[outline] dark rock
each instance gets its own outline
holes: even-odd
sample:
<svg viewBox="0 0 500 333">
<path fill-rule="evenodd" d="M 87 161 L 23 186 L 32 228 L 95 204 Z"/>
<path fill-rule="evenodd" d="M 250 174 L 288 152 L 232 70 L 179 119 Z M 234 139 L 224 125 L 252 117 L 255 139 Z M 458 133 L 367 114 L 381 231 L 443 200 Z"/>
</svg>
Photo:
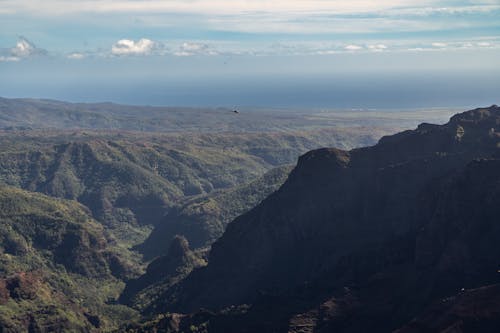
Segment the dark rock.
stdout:
<svg viewBox="0 0 500 333">
<path fill-rule="evenodd" d="M 382 138 L 376 146 L 348 151 L 324 148 L 303 155 L 286 183 L 254 209 L 231 222 L 224 234 L 212 247 L 208 266 L 196 270 L 185 280 L 165 293 L 157 304 L 157 311 L 195 311 L 199 308 L 218 310 L 231 305 L 247 303 L 254 304 L 232 327 L 234 332 L 288 332 L 290 320 L 307 322 L 315 332 L 387 332 L 401 326 L 438 298 L 453 294 L 462 288 L 473 288 L 498 281 L 498 258 L 500 254 L 500 229 L 497 222 L 500 215 L 500 163 L 499 156 L 500 108 L 494 107 L 473 110 L 452 117 L 449 123 L 441 126 L 423 124 L 414 130 Z M 342 299 L 345 286 L 355 294 L 354 306 L 342 307 L 341 316 L 318 310 L 327 299 Z"/>
</svg>

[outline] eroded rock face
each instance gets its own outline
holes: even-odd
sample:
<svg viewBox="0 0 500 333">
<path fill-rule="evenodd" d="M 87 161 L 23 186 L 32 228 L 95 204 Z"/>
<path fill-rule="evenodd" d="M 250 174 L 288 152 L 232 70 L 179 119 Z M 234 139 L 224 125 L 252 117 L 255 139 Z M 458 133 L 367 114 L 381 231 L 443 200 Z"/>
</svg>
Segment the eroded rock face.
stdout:
<svg viewBox="0 0 500 333">
<path fill-rule="evenodd" d="M 500 167 L 499 156 L 500 108 L 493 106 L 485 109 L 477 109 L 453 117 L 449 123 L 441 126 L 424 124 L 413 130 L 383 138 L 376 146 L 348 151 L 325 149 L 309 152 L 300 158 L 297 166 L 283 186 L 253 210 L 231 222 L 224 235 L 213 245 L 208 266 L 195 271 L 175 289 L 164 295 L 162 309 L 192 311 L 201 308 L 218 309 L 235 304 L 254 303 L 253 312 L 273 317 L 264 311 L 266 304 L 274 303 L 282 310 L 274 310 L 293 318 L 293 313 L 307 313 L 328 298 L 336 296 L 346 286 L 354 291 L 359 308 L 349 311 L 366 320 L 362 323 L 352 320 L 350 315 L 325 321 L 317 329 L 343 328 L 338 331 L 361 331 L 372 326 L 382 331 L 395 329 L 420 311 L 431 301 L 463 287 L 472 287 L 497 280 L 496 260 L 499 256 L 500 232 L 498 225 Z M 303 301 L 296 303 L 298 289 Z"/>
</svg>

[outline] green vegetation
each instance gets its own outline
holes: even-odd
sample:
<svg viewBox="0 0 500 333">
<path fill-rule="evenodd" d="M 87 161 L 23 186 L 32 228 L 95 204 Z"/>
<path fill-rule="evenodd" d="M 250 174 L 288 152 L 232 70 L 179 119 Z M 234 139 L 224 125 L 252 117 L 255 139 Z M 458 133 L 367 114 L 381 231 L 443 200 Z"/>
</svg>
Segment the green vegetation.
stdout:
<svg viewBox="0 0 500 333">
<path fill-rule="evenodd" d="M 6 99 L 0 97 L 0 128 L 8 130 L 57 129 L 91 129 L 151 132 L 190 132 L 194 133 L 247 132 L 291 132 L 299 130 L 313 130 L 336 127 L 364 126 L 392 128 L 412 127 L 423 121 L 442 122 L 457 111 L 448 109 L 382 110 L 325 110 L 263 109 L 243 109 L 237 114 L 226 108 L 190 108 L 168 107 L 130 106 L 110 103 L 83 104 L 68 103 L 50 100 L 28 99 Z"/>
<path fill-rule="evenodd" d="M 145 135 L 131 132 L 126 138 L 122 133 L 100 133 L 37 131 L 31 132 L 0 132 L 0 181 L 9 186 L 2 186 L 0 205 L 2 216 L 1 236 L 3 249 L 0 265 L 3 301 L 0 307 L 0 321 L 7 331 L 15 332 L 25 330 L 28 325 L 54 331 L 78 331 L 107 330 L 139 317 L 138 313 L 127 306 L 115 304 L 127 280 L 138 277 L 147 263 L 131 248 L 146 239 L 153 227 L 171 223 L 164 214 L 184 209 L 185 214 L 202 218 L 198 224 L 182 226 L 188 239 L 198 231 L 202 233 L 195 245 L 208 244 L 221 234 L 226 223 L 261 200 L 286 178 L 286 172 L 273 171 L 258 181 L 258 176 L 277 165 L 293 162 L 299 154 L 311 148 L 342 140 L 348 134 L 331 131 L 308 132 L 289 134 L 225 134 Z M 169 264 L 173 269 L 171 275 L 158 275 L 152 284 L 138 290 L 131 303 L 138 308 L 146 308 L 157 296 L 204 262 L 197 253 L 176 266 L 174 261 Z M 369 134 L 359 131 L 356 140 L 374 140 Z M 158 234 L 164 243 L 168 243 L 174 234 Z M 37 293 L 30 294 L 30 286 L 36 286 Z"/>
<path fill-rule="evenodd" d="M 223 233 L 227 224 L 257 204 L 282 184 L 299 155 L 317 147 L 336 146 L 346 149 L 372 143 L 392 129 L 364 127 L 347 118 L 340 122 L 345 128 L 332 127 L 340 120 L 337 114 L 266 110 L 236 114 L 224 109 L 194 109 L 131 107 L 108 104 L 72 104 L 53 101 L 0 99 L 0 168 L 0 326 L 4 331 L 79 332 L 118 330 L 141 317 L 137 311 L 152 311 L 157 297 L 186 277 L 193 269 L 206 265 L 207 247 Z M 192 329 L 203 330 L 203 317 Z M 188 249 L 188 240 L 194 250 Z"/>
<path fill-rule="evenodd" d="M 157 299 L 163 296 L 168 289 L 187 276 L 193 269 L 206 265 L 204 258 L 209 247 L 214 241 L 222 235 L 227 224 L 237 217 L 252 208 L 281 186 L 287 178 L 293 167 L 289 165 L 273 169 L 249 184 L 238 186 L 233 189 L 216 191 L 209 194 L 190 199 L 177 209 L 173 209 L 166 217 L 164 222 L 156 227 L 150 236 L 139 248 L 148 258 L 159 256 L 149 264 L 145 274 L 138 278 L 127 282 L 126 287 L 120 298 L 121 301 L 143 312 L 157 312 L 154 307 L 161 302 Z M 188 244 L 188 239 L 193 246 L 198 251 L 190 251 Z M 166 242 L 173 238 L 172 243 Z"/>
<path fill-rule="evenodd" d="M 343 142 L 348 145 L 353 140 L 357 143 L 375 138 L 362 131 L 347 141 L 348 132 L 320 131 L 319 132 L 286 134 L 241 134 L 163 135 L 147 136 L 139 134 L 129 134 L 126 139 L 121 133 L 110 136 L 94 133 L 90 136 L 74 136 L 66 133 L 52 134 L 42 133 L 18 134 L 17 141 L 13 135 L 0 136 L 0 147 L 11 147 L 0 152 L 0 182 L 32 191 L 40 192 L 57 197 L 76 200 L 88 207 L 95 219 L 104 225 L 107 234 L 128 247 L 138 244 L 146 238 L 152 226 L 157 225 L 168 210 L 179 203 L 186 197 L 206 194 L 218 189 L 226 189 L 247 183 L 273 167 L 295 161 L 298 155 L 312 148 Z"/>
<path fill-rule="evenodd" d="M 247 184 L 238 186 L 232 189 L 215 191 L 209 194 L 187 199 L 184 203 L 171 210 L 162 223 L 156 226 L 146 241 L 137 247 L 148 259 L 167 253 L 169 244 L 165 242 L 178 234 L 185 236 L 193 248 L 203 248 L 210 245 L 221 236 L 225 229 L 226 225 L 238 216 L 243 214 L 258 204 L 270 194 L 275 191 L 284 183 L 292 169 L 292 165 L 285 165 L 271 170 L 257 179 Z"/>
<path fill-rule="evenodd" d="M 0 325 L 8 332 L 18 332 L 36 328 L 51 331 L 83 332 L 99 327 L 104 329 L 114 327 L 125 318 L 137 316 L 132 310 L 118 305 L 106 305 L 106 302 L 117 298 L 123 284 L 113 273 L 112 263 L 122 260 L 119 251 L 111 246 L 102 235 L 102 226 L 90 217 L 88 210 L 77 202 L 58 199 L 5 186 L 0 186 Z"/>
</svg>

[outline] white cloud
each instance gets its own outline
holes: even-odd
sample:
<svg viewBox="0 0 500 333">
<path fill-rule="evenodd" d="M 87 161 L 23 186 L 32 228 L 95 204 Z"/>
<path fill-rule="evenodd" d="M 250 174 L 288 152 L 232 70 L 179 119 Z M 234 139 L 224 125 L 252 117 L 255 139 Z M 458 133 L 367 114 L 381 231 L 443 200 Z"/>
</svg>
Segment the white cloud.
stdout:
<svg viewBox="0 0 500 333">
<path fill-rule="evenodd" d="M 330 33 L 351 34 L 356 33 L 360 34 L 365 33 L 391 33 L 395 31 L 404 32 L 436 31 L 461 27 L 464 23 L 459 20 L 456 22 L 451 22 L 435 20 L 431 21 L 421 18 L 390 17 L 392 16 L 380 17 L 375 15 L 372 17 L 344 16 L 333 14 L 329 15 L 324 13 L 282 13 L 274 14 L 252 13 L 248 13 L 244 15 L 232 16 L 231 15 L 210 17 L 205 23 L 208 28 L 215 30 L 227 32 L 262 33 L 311 34 L 325 34 Z M 204 18 L 199 19 L 202 23 Z"/>
<path fill-rule="evenodd" d="M 478 4 L 466 6 L 448 6 L 444 7 L 428 6 L 424 6 L 407 8 L 403 8 L 393 9 L 385 12 L 382 14 L 388 15 L 409 16 L 407 15 L 416 16 L 446 15 L 479 14 L 488 13 L 500 10 L 500 7 L 497 2 L 496 4 Z"/>
<path fill-rule="evenodd" d="M 346 50 L 351 51 L 355 51 L 363 49 L 363 47 L 358 45 L 350 44 L 352 45 L 348 45 L 343 48 Z"/>
<path fill-rule="evenodd" d="M 411 47 L 413 48 L 408 48 L 407 51 L 415 51 L 417 52 L 426 51 L 426 49 L 421 47 Z"/>
<path fill-rule="evenodd" d="M 46 50 L 36 47 L 36 45 L 27 39 L 23 37 L 19 37 L 19 38 L 14 47 L 1 51 L 0 49 L 0 61 L 6 62 L 18 61 L 29 57 L 43 55 L 47 54 Z"/>
<path fill-rule="evenodd" d="M 27 39 L 23 37 L 19 37 L 18 42 L 17 40 L 16 46 L 11 49 L 10 52 L 12 56 L 20 58 L 24 58 L 36 55 L 43 55 L 47 53 L 46 51 L 35 46 L 35 44 L 31 42 Z"/>
<path fill-rule="evenodd" d="M 178 50 L 174 52 L 174 55 L 181 56 L 206 55 L 215 55 L 219 54 L 218 52 L 209 45 L 205 43 L 186 42 L 181 44 Z"/>
<path fill-rule="evenodd" d="M 488 42 L 478 42 L 476 45 L 480 47 L 488 47 L 492 46 L 492 44 Z"/>
<path fill-rule="evenodd" d="M 375 45 L 387 34 L 412 32 L 415 40 L 427 37 L 417 35 L 423 32 L 434 39 L 452 43 L 442 32 L 480 28 L 493 35 L 498 25 L 494 18 L 500 7 L 499 0 L 476 0 L 462 1 L 440 0 L 353 0 L 349 1 L 333 0 L 136 0 L 45 0 L 42 7 L 37 0 L 0 0 L 0 22 L 5 15 L 19 16 L 19 23 L 21 16 L 35 20 L 41 17 L 41 28 L 45 24 L 50 27 L 47 18 L 54 19 L 58 24 L 75 20 L 84 25 L 103 27 L 98 32 L 108 31 L 106 36 L 94 35 L 79 37 L 91 41 L 118 40 L 117 31 L 147 31 L 152 40 L 164 35 L 164 31 L 183 31 L 182 38 L 171 32 L 172 40 L 187 39 L 197 39 L 201 32 L 218 31 L 218 36 L 225 33 L 272 34 L 285 34 L 283 40 L 300 40 L 300 34 L 307 40 L 310 35 L 343 34 L 360 36 L 359 40 L 347 39 L 350 43 L 354 43 L 371 52 L 386 50 Z M 124 39 L 117 42 L 106 54 L 125 55 L 166 54 L 167 50 L 161 46 L 147 45 L 154 42 L 150 39 L 136 40 Z M 183 56 L 216 52 L 200 45 L 205 41 L 184 46 L 173 45 L 168 53 Z M 255 49 L 250 39 L 240 39 L 242 53 L 262 49 L 264 44 L 281 39 L 272 37 L 262 37 L 263 43 Z M 221 52 L 227 52 L 220 44 L 229 39 L 213 35 L 216 40 L 207 42 L 216 44 Z M 343 49 L 344 45 L 337 45 L 333 51 Z M 346 41 L 342 36 L 333 36 L 340 41 Z M 484 20 L 476 18 L 484 12 Z M 66 56 L 74 49 L 64 50 Z M 433 40 L 426 40 L 427 48 Z M 394 45 L 387 42 L 391 51 Z M 100 43 L 93 47 L 103 47 Z M 89 35 L 96 30 L 90 29 Z"/>
<path fill-rule="evenodd" d="M 500 38 L 496 37 L 481 37 L 477 38 L 473 38 L 466 40 L 460 40 L 458 39 L 445 42 L 429 42 L 421 41 L 417 43 L 410 42 L 409 44 L 391 45 L 391 51 L 393 50 L 422 51 L 446 51 L 448 52 L 464 50 L 495 49 L 500 49 Z"/>
<path fill-rule="evenodd" d="M 384 44 L 372 44 L 374 45 L 370 45 L 366 46 L 369 47 L 367 48 L 373 51 L 382 51 L 387 49 L 388 47 Z"/>
<path fill-rule="evenodd" d="M 445 48 L 449 45 L 448 44 L 441 42 L 435 42 L 431 44 L 433 47 L 438 48 Z"/>
<path fill-rule="evenodd" d="M 312 54 L 319 55 L 332 55 L 337 54 L 340 52 L 336 50 L 319 50 L 317 51 L 312 53 Z"/>
<path fill-rule="evenodd" d="M 160 44 L 149 39 L 143 38 L 137 41 L 127 39 L 123 39 L 118 41 L 112 46 L 111 53 L 118 56 L 129 55 L 150 55 L 156 51 L 162 48 Z"/>
<path fill-rule="evenodd" d="M 0 56 L 0 62 L 15 62 L 20 60 L 21 59 L 17 57 L 7 56 Z"/>
<path fill-rule="evenodd" d="M 26 57 L 36 52 L 36 47 L 30 42 L 24 38 L 20 38 L 17 43 L 15 47 L 11 49 L 11 54 L 18 57 Z"/>
<path fill-rule="evenodd" d="M 72 52 L 74 53 L 71 53 L 66 56 L 68 59 L 72 59 L 77 60 L 83 59 L 87 56 L 85 54 L 76 52 Z"/>
<path fill-rule="evenodd" d="M 398 8 L 432 5 L 437 1 L 427 0 L 380 0 L 376 1 L 368 0 L 335 1 L 315 0 L 251 0 L 171 0 L 167 1 L 151 0 L 88 0 L 78 1 L 46 0 L 41 7 L 38 1 L 30 0 L 2 0 L 2 12 L 11 13 L 40 13 L 52 15 L 64 15 L 72 13 L 89 12 L 98 12 L 113 13 L 122 12 L 145 13 L 163 13 L 167 12 L 174 13 L 221 14 L 240 14 L 252 12 L 280 13 L 287 12 L 328 12 L 341 14 L 352 13 L 363 13 Z"/>
</svg>

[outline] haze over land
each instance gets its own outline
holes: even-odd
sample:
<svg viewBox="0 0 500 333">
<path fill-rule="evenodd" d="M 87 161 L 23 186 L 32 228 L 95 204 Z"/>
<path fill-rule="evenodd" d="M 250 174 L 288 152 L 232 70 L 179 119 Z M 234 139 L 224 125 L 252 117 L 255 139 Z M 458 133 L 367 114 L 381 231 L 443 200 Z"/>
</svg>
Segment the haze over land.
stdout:
<svg viewBox="0 0 500 333">
<path fill-rule="evenodd" d="M 107 103 L 87 104 L 83 103 L 77 104 L 51 100 L 23 99 L 8 99 L 0 97 L 0 129 L 44 129 L 67 130 L 75 129 L 104 130 L 126 130 L 130 131 L 171 133 L 190 132 L 283 132 L 326 129 L 352 127 L 386 128 L 391 130 L 412 127 L 423 121 L 442 123 L 459 108 L 431 108 L 384 110 L 342 109 L 307 109 L 245 108 L 236 110 L 225 108 L 206 108 L 157 107 L 122 105 Z"/>
</svg>

